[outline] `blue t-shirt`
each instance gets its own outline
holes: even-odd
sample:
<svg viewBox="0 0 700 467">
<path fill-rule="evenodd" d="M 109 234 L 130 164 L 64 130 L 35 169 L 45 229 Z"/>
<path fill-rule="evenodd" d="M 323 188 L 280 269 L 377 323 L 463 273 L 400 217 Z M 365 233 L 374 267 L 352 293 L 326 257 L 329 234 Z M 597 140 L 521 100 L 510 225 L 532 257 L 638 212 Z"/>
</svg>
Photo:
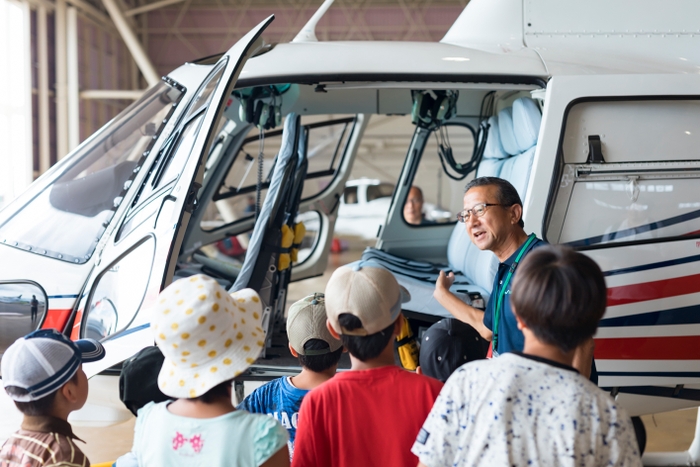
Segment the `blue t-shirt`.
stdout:
<svg viewBox="0 0 700 467">
<path fill-rule="evenodd" d="M 511 290 L 514 278 L 517 273 L 517 266 L 507 286 L 502 303 L 498 333 L 497 346 L 494 350 L 499 354 L 516 351 L 522 351 L 524 347 L 524 336 L 517 326 L 517 322 L 511 308 L 510 297 Z M 524 243 L 504 262 L 499 264 L 497 273 L 494 279 L 491 296 L 484 315 L 484 325 L 493 332 L 495 310 L 501 288 L 509 270 L 525 243 Z M 541 239 L 535 238 L 523 255 L 520 260 L 520 263 L 529 252 L 538 247 L 548 244 Z"/>
<path fill-rule="evenodd" d="M 256 389 L 240 403 L 237 408 L 253 413 L 267 414 L 281 423 L 287 430 L 289 434 L 289 441 L 288 443 L 290 458 L 293 456 L 294 447 L 294 443 L 298 421 L 299 410 L 304 397 L 309 391 L 296 388 L 291 383 L 288 377 L 281 377 L 270 382 Z"/>
</svg>

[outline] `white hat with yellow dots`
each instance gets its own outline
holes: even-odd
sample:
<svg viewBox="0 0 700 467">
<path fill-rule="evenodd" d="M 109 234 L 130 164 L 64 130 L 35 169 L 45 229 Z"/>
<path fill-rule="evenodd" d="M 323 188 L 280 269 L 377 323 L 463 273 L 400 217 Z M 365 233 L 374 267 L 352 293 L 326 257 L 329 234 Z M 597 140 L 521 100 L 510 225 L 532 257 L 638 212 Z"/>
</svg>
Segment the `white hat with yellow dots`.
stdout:
<svg viewBox="0 0 700 467">
<path fill-rule="evenodd" d="M 158 386 L 164 394 L 176 398 L 190 398 L 199 397 L 217 385 L 241 374 L 258 358 L 264 345 L 265 334 L 261 326 L 262 304 L 257 293 L 251 289 L 244 289 L 230 294 L 214 280 L 205 275 L 200 274 L 176 281 L 161 292 L 153 312 L 151 324 L 157 344 L 165 357 L 158 379 Z"/>
</svg>

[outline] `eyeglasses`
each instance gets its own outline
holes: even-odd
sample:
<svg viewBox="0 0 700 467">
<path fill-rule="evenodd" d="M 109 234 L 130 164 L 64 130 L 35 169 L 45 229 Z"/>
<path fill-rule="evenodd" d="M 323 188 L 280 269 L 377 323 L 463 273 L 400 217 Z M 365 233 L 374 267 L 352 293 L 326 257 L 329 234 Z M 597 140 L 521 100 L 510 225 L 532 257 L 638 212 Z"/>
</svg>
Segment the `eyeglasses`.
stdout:
<svg viewBox="0 0 700 467">
<path fill-rule="evenodd" d="M 456 217 L 459 222 L 466 223 L 469 219 L 472 213 L 478 218 L 483 216 L 486 211 L 486 208 L 490 206 L 503 206 L 502 204 L 483 203 L 475 205 L 472 209 L 465 210 L 457 213 Z"/>
</svg>

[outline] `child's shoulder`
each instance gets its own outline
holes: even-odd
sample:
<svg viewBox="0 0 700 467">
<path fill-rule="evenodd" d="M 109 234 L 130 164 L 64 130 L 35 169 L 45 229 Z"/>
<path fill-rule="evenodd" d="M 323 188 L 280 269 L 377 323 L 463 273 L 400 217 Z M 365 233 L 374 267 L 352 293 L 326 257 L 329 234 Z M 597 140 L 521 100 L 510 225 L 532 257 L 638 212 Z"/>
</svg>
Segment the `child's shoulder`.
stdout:
<svg viewBox="0 0 700 467">
<path fill-rule="evenodd" d="M 40 459 L 45 462 L 53 460 L 77 465 L 85 465 L 86 457 L 74 441 L 77 437 L 62 430 L 45 432 L 22 428 L 16 432 L 5 442 L 0 453 L 0 460 L 16 459 L 18 458 L 25 462 L 33 464 L 33 460 Z"/>
<path fill-rule="evenodd" d="M 166 411 L 167 404 L 172 401 L 156 402 L 153 401 L 146 404 L 138 410 L 137 414 L 137 418 L 144 418 L 150 416 L 150 415 L 159 411 Z"/>
</svg>

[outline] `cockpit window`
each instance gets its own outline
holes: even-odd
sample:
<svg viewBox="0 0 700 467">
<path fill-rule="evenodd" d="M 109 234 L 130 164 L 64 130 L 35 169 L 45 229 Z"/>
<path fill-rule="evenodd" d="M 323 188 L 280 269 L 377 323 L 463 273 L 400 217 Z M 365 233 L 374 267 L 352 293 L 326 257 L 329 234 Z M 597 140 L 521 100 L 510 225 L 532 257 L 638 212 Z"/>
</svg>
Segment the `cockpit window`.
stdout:
<svg viewBox="0 0 700 467">
<path fill-rule="evenodd" d="M 45 185 L 25 204 L 14 209 L 10 207 L 7 216 L 0 220 L 0 242 L 36 253 L 75 263 L 83 263 L 88 260 L 137 173 L 146 159 L 152 146 L 184 92 L 184 88 L 173 82 L 161 82 L 110 122 L 64 164 L 56 168 L 55 177 Z"/>
</svg>

